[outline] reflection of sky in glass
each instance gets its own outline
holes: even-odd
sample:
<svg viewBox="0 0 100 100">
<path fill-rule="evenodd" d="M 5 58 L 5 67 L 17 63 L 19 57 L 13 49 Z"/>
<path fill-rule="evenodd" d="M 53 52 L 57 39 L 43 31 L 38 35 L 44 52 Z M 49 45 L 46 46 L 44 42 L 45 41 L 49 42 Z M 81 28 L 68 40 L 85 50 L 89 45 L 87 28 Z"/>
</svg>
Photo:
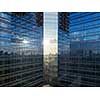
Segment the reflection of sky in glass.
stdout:
<svg viewBox="0 0 100 100">
<path fill-rule="evenodd" d="M 57 37 L 58 23 L 58 17 L 57 13 L 53 12 L 45 12 L 44 15 L 44 43 L 43 41 L 44 47 L 44 54 L 53 54 L 57 53 Z"/>
<path fill-rule="evenodd" d="M 99 35 L 99 30 L 100 30 L 99 26 L 100 22 L 99 17 L 100 17 L 100 13 L 94 12 L 88 12 L 80 13 L 82 12 L 78 13 L 77 12 L 75 13 L 71 13 L 69 16 L 70 21 L 69 19 L 70 22 L 69 27 L 69 31 L 71 35 L 70 34 L 72 41 L 90 40 L 98 40 L 100 36 Z"/>
<path fill-rule="evenodd" d="M 0 51 L 3 50 L 5 52 L 12 53 L 10 52 L 15 52 L 15 53 L 19 51 L 21 52 L 25 51 L 29 51 L 28 50 L 35 53 L 41 53 L 42 47 L 41 43 L 42 39 L 42 27 L 37 27 L 35 24 L 37 23 L 33 20 L 35 20 L 35 13 L 29 13 L 25 16 L 23 16 L 24 19 L 30 21 L 30 23 L 29 23 L 26 21 L 22 20 L 22 16 L 19 18 L 11 15 L 13 14 L 9 12 L 10 13 L 0 13 L 0 18 L 5 21 L 1 21 L 0 24 Z"/>
</svg>

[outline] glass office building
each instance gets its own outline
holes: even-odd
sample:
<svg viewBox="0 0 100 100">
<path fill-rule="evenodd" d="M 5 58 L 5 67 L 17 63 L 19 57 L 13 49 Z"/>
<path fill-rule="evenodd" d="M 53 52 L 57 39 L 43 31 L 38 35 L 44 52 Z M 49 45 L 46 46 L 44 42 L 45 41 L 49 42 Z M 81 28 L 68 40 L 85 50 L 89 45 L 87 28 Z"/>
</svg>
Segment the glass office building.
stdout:
<svg viewBox="0 0 100 100">
<path fill-rule="evenodd" d="M 58 63 L 59 73 L 58 71 L 59 76 L 60 86 L 100 86 L 100 13 L 94 12 L 74 12 L 66 13 L 62 12 L 64 13 L 59 13 L 59 18 L 58 41 L 58 54 L 59 52 L 58 59 Z"/>
<path fill-rule="evenodd" d="M 28 13 L 22 12 L 8 12 L 10 13 L 5 12 L 1 12 L 0 15 L 0 86 L 40 86 L 43 82 L 43 48 L 42 44 L 43 36 L 43 13 L 39 12 L 30 12 L 32 13 L 26 12 Z"/>
<path fill-rule="evenodd" d="M 57 44 L 58 40 L 57 42 L 58 36 L 57 38 L 58 34 L 58 29 L 57 31 L 58 27 L 58 13 L 56 12 L 45 12 L 44 15 L 44 44 L 43 42 L 44 46 L 44 73 L 45 83 L 49 84 L 53 86 L 57 83 L 57 73 L 58 75 L 57 68 L 58 70 L 57 63 L 58 65 L 57 60 L 57 50 L 58 52 L 57 46 L 58 48 Z"/>
</svg>

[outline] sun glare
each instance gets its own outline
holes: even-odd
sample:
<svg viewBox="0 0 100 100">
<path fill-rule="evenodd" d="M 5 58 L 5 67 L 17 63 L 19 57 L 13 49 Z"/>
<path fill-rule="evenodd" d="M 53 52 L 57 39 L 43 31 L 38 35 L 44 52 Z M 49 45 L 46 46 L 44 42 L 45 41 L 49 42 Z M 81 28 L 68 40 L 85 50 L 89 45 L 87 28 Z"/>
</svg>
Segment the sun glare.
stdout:
<svg viewBox="0 0 100 100">
<path fill-rule="evenodd" d="M 23 40 L 23 43 L 26 44 L 29 42 L 27 40 Z"/>
<path fill-rule="evenodd" d="M 50 44 L 50 40 L 49 39 L 45 39 L 43 42 L 44 47 L 45 46 L 49 46 Z"/>
</svg>

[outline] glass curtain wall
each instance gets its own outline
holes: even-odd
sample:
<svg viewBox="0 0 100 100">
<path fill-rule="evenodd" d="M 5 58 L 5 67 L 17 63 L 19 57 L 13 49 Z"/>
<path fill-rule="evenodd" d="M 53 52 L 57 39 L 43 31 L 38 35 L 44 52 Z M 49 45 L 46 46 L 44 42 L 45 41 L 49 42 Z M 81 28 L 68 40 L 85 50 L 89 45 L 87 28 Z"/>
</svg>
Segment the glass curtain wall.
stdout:
<svg viewBox="0 0 100 100">
<path fill-rule="evenodd" d="M 66 18 L 67 20 L 68 18 L 68 25 L 67 30 L 61 33 L 61 29 L 59 28 L 59 33 L 58 31 L 59 36 L 59 40 L 58 45 L 59 43 L 59 76 L 60 84 L 63 86 L 100 86 L 100 13 L 94 12 L 70 12 Z M 63 19 L 59 12 L 59 26 L 60 28 L 60 21 L 63 22 Z M 64 42 L 65 43 L 67 48 L 65 49 L 64 48 L 65 45 L 61 42 Z M 60 53 L 63 49 L 64 50 L 63 53 L 64 55 L 62 55 Z M 67 37 L 65 35 L 69 36 L 69 38 L 65 38 Z M 67 55 L 65 54 L 67 53 L 68 53 Z"/>
<path fill-rule="evenodd" d="M 0 12 L 0 86 L 38 86 L 42 84 L 43 82 L 43 48 L 42 44 L 43 36 L 43 13 L 23 12 Z"/>
<path fill-rule="evenodd" d="M 44 15 L 44 43 L 43 41 L 44 49 L 44 72 L 45 82 L 48 84 L 53 85 L 51 86 L 56 85 L 57 79 L 57 73 L 58 75 L 57 70 L 57 46 L 58 48 L 57 44 L 58 34 L 57 36 L 58 32 L 57 34 L 58 30 L 58 13 L 56 12 L 45 12 Z"/>
</svg>

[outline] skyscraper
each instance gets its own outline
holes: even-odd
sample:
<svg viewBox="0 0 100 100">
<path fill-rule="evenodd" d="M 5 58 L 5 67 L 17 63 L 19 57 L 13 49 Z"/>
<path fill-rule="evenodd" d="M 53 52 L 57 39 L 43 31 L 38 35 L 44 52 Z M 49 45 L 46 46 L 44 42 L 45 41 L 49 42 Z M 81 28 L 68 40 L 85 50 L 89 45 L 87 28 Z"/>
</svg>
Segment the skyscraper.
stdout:
<svg viewBox="0 0 100 100">
<path fill-rule="evenodd" d="M 57 42 L 58 30 L 57 32 L 58 28 L 58 13 L 56 12 L 45 12 L 44 15 L 44 43 L 43 41 L 44 47 L 44 72 L 45 82 L 51 85 L 52 83 L 52 85 L 56 84 L 57 76 L 58 75 L 57 70 L 58 69 L 57 64 L 58 64 L 57 61 Z"/>
<path fill-rule="evenodd" d="M 62 14 L 68 21 L 67 31 L 62 28 L 59 28 L 58 31 L 58 46 L 59 58 L 58 56 L 59 76 L 60 86 L 100 86 L 100 30 L 99 26 L 100 22 L 100 13 L 94 12 L 72 12 L 68 13 L 65 13 L 69 16 L 64 15 L 64 13 L 59 13 L 59 26 L 61 26 L 60 22 L 64 22 L 62 20 Z M 64 26 L 66 25 L 61 25 Z"/>
<path fill-rule="evenodd" d="M 43 37 L 43 13 L 39 12 L 30 12 L 12 12 L 6 13 L 8 12 L 2 13 L 1 11 L 0 16 L 0 86 L 38 86 L 42 84 L 43 84 L 43 43 L 42 45 Z"/>
</svg>

